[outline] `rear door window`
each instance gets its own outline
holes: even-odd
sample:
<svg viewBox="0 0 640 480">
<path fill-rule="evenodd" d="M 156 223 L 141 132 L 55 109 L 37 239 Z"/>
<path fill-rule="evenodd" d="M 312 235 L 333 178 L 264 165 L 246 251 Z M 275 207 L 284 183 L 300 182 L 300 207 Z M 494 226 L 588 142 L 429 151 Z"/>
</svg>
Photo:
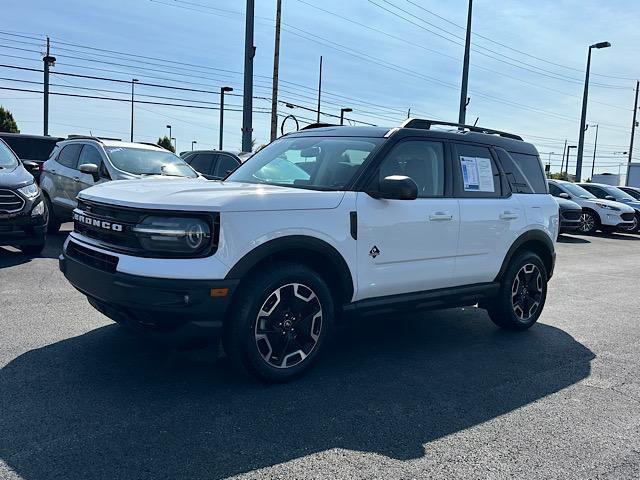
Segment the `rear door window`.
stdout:
<svg viewBox="0 0 640 480">
<path fill-rule="evenodd" d="M 80 152 L 83 146 L 82 144 L 70 144 L 63 147 L 58 156 L 57 162 L 66 167 L 73 169 L 77 169 Z"/>
<path fill-rule="evenodd" d="M 503 196 L 503 187 L 500 172 L 489 148 L 484 146 L 468 144 L 454 144 L 454 192 L 457 197 L 466 198 L 498 198 Z"/>
</svg>

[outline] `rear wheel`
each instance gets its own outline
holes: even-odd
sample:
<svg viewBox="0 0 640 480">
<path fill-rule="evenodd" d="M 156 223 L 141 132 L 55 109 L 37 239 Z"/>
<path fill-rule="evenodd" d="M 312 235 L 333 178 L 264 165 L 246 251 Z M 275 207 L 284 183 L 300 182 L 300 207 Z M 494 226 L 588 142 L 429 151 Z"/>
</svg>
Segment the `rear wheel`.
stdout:
<svg viewBox="0 0 640 480">
<path fill-rule="evenodd" d="M 596 232 L 600 227 L 600 222 L 598 216 L 593 212 L 587 210 L 583 210 L 580 220 L 579 232 L 585 234 L 592 234 Z"/>
<path fill-rule="evenodd" d="M 273 265 L 265 272 L 258 274 L 247 284 L 240 288 L 230 315 L 226 323 L 223 338 L 225 351 L 234 364 L 242 367 L 257 377 L 268 382 L 280 382 L 287 381 L 303 373 L 314 363 L 328 336 L 334 320 L 334 302 L 325 281 L 314 271 L 302 265 L 281 263 Z"/>
<path fill-rule="evenodd" d="M 44 195 L 45 203 L 45 213 L 47 220 L 47 232 L 54 234 L 59 232 L 61 226 L 61 222 L 56 218 L 52 203 L 47 194 Z"/>
<path fill-rule="evenodd" d="M 546 302 L 547 284 L 547 271 L 539 256 L 531 252 L 523 252 L 514 258 L 504 274 L 498 296 L 487 308 L 491 320 L 499 327 L 510 330 L 525 330 L 531 327 L 538 319 Z"/>
</svg>

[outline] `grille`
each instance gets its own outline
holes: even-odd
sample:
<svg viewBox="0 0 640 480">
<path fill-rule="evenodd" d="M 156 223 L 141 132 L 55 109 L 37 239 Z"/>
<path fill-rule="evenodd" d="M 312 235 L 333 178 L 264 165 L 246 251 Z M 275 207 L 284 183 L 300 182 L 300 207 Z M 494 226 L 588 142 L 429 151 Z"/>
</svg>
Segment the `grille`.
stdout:
<svg viewBox="0 0 640 480">
<path fill-rule="evenodd" d="M 633 221 L 635 214 L 636 213 L 622 213 L 621 216 L 622 220 L 627 221 Z"/>
<path fill-rule="evenodd" d="M 119 258 L 92 250 L 79 245 L 73 242 L 69 242 L 66 252 L 68 256 L 88 266 L 110 273 L 115 273 Z"/>
<path fill-rule="evenodd" d="M 19 211 L 24 207 L 25 203 L 24 199 L 12 190 L 0 189 L 0 212 L 5 213 L 13 213 Z"/>
<path fill-rule="evenodd" d="M 577 210 L 570 210 L 566 211 L 562 211 L 561 214 L 563 218 L 567 220 L 571 220 L 575 221 L 580 220 L 582 211 Z"/>
</svg>

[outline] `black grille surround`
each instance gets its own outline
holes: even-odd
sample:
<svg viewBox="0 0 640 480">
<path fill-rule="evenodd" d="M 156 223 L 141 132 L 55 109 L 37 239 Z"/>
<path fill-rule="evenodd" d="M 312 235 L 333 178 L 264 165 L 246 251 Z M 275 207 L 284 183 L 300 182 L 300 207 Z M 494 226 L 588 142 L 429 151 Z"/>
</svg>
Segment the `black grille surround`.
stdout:
<svg viewBox="0 0 640 480">
<path fill-rule="evenodd" d="M 97 241 L 100 248 L 118 253 L 134 256 L 149 258 L 203 258 L 215 254 L 219 241 L 220 219 L 219 213 L 147 209 L 143 209 L 103 204 L 96 202 L 78 199 L 78 206 L 73 215 L 74 223 L 74 231 L 86 237 Z M 186 254 L 148 251 L 142 247 L 137 235 L 131 229 L 149 216 L 161 216 L 187 218 L 196 218 L 207 223 L 212 233 L 212 241 L 209 248 L 196 254 Z M 91 219 L 93 222 L 79 221 L 80 218 Z M 95 225 L 93 221 L 99 222 L 103 227 Z M 106 225 L 110 228 L 102 228 Z"/>
<path fill-rule="evenodd" d="M 621 215 L 621 219 L 624 221 L 633 221 L 635 216 L 635 213 L 630 212 L 628 213 L 622 213 Z"/>
<path fill-rule="evenodd" d="M 117 257 L 109 255 L 90 249 L 84 247 L 72 241 L 70 241 L 67 246 L 66 253 L 69 257 L 91 267 L 110 273 L 115 273 L 119 259 Z"/>
</svg>

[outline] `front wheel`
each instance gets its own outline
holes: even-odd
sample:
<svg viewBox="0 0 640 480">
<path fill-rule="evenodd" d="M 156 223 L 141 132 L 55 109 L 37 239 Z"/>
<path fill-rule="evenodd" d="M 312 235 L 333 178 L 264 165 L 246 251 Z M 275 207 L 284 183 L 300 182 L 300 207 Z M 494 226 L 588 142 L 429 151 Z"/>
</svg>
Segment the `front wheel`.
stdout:
<svg viewBox="0 0 640 480">
<path fill-rule="evenodd" d="M 53 234 L 58 233 L 61 227 L 61 223 L 56 217 L 53 207 L 52 203 L 48 195 L 44 195 L 45 203 L 45 214 L 47 218 L 47 233 Z"/>
<path fill-rule="evenodd" d="M 579 231 L 584 234 L 593 234 L 600 228 L 600 224 L 599 219 L 596 214 L 590 211 L 583 211 L 580 220 Z"/>
<path fill-rule="evenodd" d="M 239 289 L 234 305 L 225 325 L 223 339 L 225 351 L 234 364 L 242 367 L 260 379 L 269 382 L 282 382 L 287 381 L 303 373 L 314 363 L 328 336 L 334 320 L 334 303 L 330 292 L 323 278 L 314 271 L 302 265 L 279 263 L 270 266 L 267 271 L 258 274 Z"/>
<path fill-rule="evenodd" d="M 638 218 L 638 215 L 635 215 L 633 220 L 633 224 L 632 225 L 620 227 L 620 231 L 627 233 L 638 233 L 638 232 L 640 228 L 640 222 Z"/>
<path fill-rule="evenodd" d="M 531 327 L 538 319 L 545 304 L 547 291 L 547 274 L 545 266 L 539 257 L 531 252 L 523 252 L 513 259 L 503 277 L 499 293 L 487 309 L 491 320 L 499 327 L 510 330 L 525 330 Z"/>
</svg>

